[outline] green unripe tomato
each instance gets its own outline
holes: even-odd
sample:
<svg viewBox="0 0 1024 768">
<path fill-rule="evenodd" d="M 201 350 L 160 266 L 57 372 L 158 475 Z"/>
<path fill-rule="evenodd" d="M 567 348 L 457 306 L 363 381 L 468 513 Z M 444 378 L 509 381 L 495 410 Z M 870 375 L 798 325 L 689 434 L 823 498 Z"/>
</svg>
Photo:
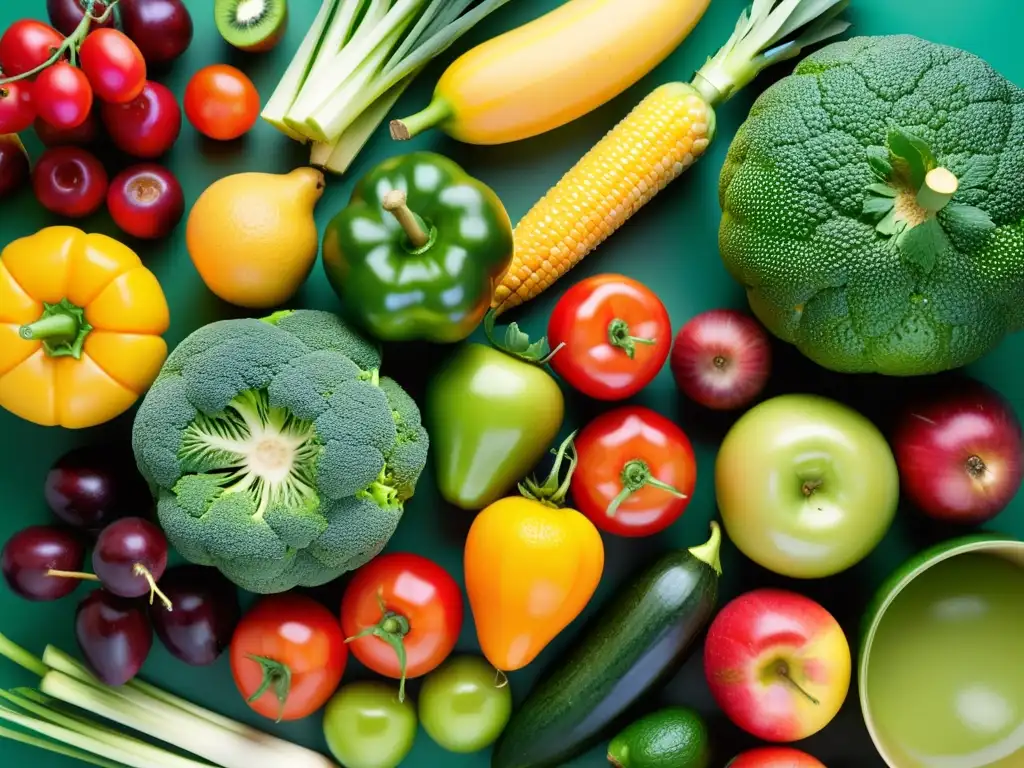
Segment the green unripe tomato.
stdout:
<svg viewBox="0 0 1024 768">
<path fill-rule="evenodd" d="M 471 753 L 485 749 L 499 737 L 510 719 L 512 708 L 512 695 L 507 681 L 497 673 L 494 667 L 478 656 L 458 656 L 450 659 L 424 679 L 419 699 L 420 720 L 429 736 L 443 748 L 455 753 Z"/>
<path fill-rule="evenodd" d="M 345 768 L 396 768 L 412 749 L 417 729 L 416 709 L 408 698 L 403 702 L 398 701 L 398 687 L 383 682 L 367 681 L 352 683 L 342 687 L 326 705 L 323 724 L 324 732 L 330 751 Z"/>
</svg>

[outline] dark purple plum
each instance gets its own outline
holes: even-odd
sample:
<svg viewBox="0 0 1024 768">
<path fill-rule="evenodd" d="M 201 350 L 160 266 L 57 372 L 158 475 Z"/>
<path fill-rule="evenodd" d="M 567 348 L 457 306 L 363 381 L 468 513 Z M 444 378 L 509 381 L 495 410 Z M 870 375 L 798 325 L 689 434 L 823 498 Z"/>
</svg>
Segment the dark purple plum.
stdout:
<svg viewBox="0 0 1024 768">
<path fill-rule="evenodd" d="M 70 36 L 76 29 L 84 17 L 85 11 L 85 3 L 81 0 L 47 0 L 46 5 L 49 18 L 52 26 L 66 36 Z M 103 0 L 96 0 L 93 10 L 93 16 L 98 18 L 102 16 L 108 7 Z M 107 27 L 115 27 L 115 20 L 112 13 L 102 24 L 93 23 L 92 28 Z"/>
<path fill-rule="evenodd" d="M 79 586 L 80 580 L 73 578 L 64 578 L 47 575 L 50 570 L 72 572 L 81 571 L 85 560 L 86 550 L 83 542 L 72 531 L 49 526 L 32 526 L 16 533 L 7 541 L 0 556 L 3 575 L 10 589 L 23 598 L 34 601 L 51 601 L 67 596 Z"/>
<path fill-rule="evenodd" d="M 168 63 L 179 57 L 190 45 L 193 35 L 193 22 L 188 10 L 180 0 L 121 0 L 121 14 L 123 30 L 137 45 L 149 65 L 159 65 Z"/>
<path fill-rule="evenodd" d="M 201 666 L 212 664 L 228 646 L 241 616 L 237 588 L 214 568 L 192 565 L 181 565 L 168 570 L 160 580 L 160 589 L 173 604 L 173 612 L 160 602 L 150 608 L 150 617 L 157 635 L 171 654 L 187 664 Z"/>
<path fill-rule="evenodd" d="M 45 479 L 44 496 L 53 513 L 64 522 L 75 527 L 93 531 L 102 528 L 117 519 L 130 515 L 148 515 L 152 508 L 152 497 L 129 452 L 101 446 L 86 446 L 71 450 L 55 462 Z"/>
<path fill-rule="evenodd" d="M 152 628 L 147 616 L 144 603 L 119 597 L 103 589 L 97 589 L 90 593 L 78 606 L 75 622 L 76 638 L 88 667 L 103 682 L 112 686 L 123 685 L 135 677 L 145 661 L 152 647 Z"/>
<path fill-rule="evenodd" d="M 92 557 L 93 570 L 105 589 L 118 596 L 130 598 L 159 595 L 164 602 L 168 602 L 156 585 L 166 569 L 168 556 L 168 546 L 166 538 L 158 526 L 142 518 L 123 518 L 108 525 L 97 538 Z"/>
</svg>

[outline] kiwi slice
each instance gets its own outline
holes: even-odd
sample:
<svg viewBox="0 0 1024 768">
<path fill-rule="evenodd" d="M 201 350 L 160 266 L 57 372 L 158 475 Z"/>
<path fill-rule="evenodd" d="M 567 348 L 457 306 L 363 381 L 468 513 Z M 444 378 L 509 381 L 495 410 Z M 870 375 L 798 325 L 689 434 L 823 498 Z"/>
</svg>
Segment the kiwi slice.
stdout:
<svg viewBox="0 0 1024 768">
<path fill-rule="evenodd" d="M 226 42 L 241 50 L 251 52 L 263 52 L 271 50 L 282 38 L 286 29 L 288 13 L 286 0 L 215 0 L 214 11 L 217 29 Z"/>
</svg>

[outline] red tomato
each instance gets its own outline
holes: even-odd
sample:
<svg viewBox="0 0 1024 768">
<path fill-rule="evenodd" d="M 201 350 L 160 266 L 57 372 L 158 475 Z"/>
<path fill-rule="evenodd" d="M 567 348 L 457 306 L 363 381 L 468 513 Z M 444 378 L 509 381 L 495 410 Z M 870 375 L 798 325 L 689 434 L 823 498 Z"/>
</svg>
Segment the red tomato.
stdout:
<svg viewBox="0 0 1024 768">
<path fill-rule="evenodd" d="M 30 19 L 23 19 L 13 23 L 0 38 L 0 66 L 4 77 L 13 77 L 35 69 L 48 61 L 64 42 L 64 37 L 54 28 L 44 23 Z"/>
<path fill-rule="evenodd" d="M 35 119 L 36 113 L 32 98 L 32 84 L 26 81 L 15 81 L 0 86 L 0 134 L 8 134 L 19 133 L 31 126 Z"/>
<path fill-rule="evenodd" d="M 184 105 L 187 118 L 199 132 L 215 140 L 230 140 L 240 137 L 254 126 L 260 110 L 260 99 L 256 88 L 246 75 L 234 67 L 219 64 L 206 67 L 195 74 L 186 87 Z"/>
<path fill-rule="evenodd" d="M 93 102 L 93 92 L 86 75 L 80 70 L 62 61 L 49 67 L 40 73 L 34 84 L 33 91 L 33 99 L 38 115 L 53 127 L 64 129 L 71 129 L 79 126 L 88 119 Z"/>
<path fill-rule="evenodd" d="M 569 289 L 556 304 L 548 325 L 548 339 L 552 349 L 565 344 L 550 360 L 551 367 L 574 388 L 591 397 L 608 401 L 628 398 L 643 389 L 664 366 L 672 345 L 672 332 L 668 312 L 656 295 L 641 283 L 622 275 L 606 274 L 584 279 Z"/>
<path fill-rule="evenodd" d="M 300 719 L 317 711 L 330 699 L 340 683 L 347 661 L 348 653 L 340 627 L 331 612 L 311 598 L 293 594 L 281 594 L 263 598 L 244 616 L 236 629 L 231 642 L 230 661 L 237 688 L 253 709 L 261 715 L 278 721 Z"/>
<path fill-rule="evenodd" d="M 341 627 L 349 641 L 354 656 L 363 664 L 379 674 L 401 680 L 401 691 L 404 696 L 404 679 L 420 677 L 438 667 L 452 652 L 461 630 L 464 612 L 462 595 L 458 584 L 442 567 L 417 554 L 394 553 L 380 556 L 358 570 L 344 593 L 341 608 Z"/>
<path fill-rule="evenodd" d="M 598 416 L 581 431 L 574 441 L 578 457 L 578 464 L 571 480 L 571 493 L 577 509 L 588 517 L 598 528 L 613 534 L 630 537 L 648 536 L 664 529 L 677 520 L 685 510 L 693 493 L 696 480 L 696 462 L 691 444 L 686 435 L 676 424 L 652 410 L 638 406 L 624 406 Z"/>
<path fill-rule="evenodd" d="M 88 35 L 79 50 L 80 65 L 98 98 L 110 103 L 127 103 L 140 95 L 146 82 L 146 66 L 142 54 L 134 42 L 117 29 L 97 29 Z"/>
</svg>

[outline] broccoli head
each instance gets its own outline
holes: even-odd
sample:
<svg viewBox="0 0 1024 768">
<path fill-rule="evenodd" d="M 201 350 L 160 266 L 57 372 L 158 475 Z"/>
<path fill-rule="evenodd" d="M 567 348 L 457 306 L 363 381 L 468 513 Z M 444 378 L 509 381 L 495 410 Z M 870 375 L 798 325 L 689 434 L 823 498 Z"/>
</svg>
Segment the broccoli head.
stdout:
<svg viewBox="0 0 1024 768">
<path fill-rule="evenodd" d="M 214 322 L 193 332 L 173 351 L 138 410 L 131 439 L 139 469 L 156 490 L 158 518 L 171 544 L 190 562 L 218 567 L 231 581 L 252 592 L 270 593 L 326 583 L 378 555 L 395 531 L 425 463 L 429 440 L 415 403 L 394 380 L 379 377 L 380 350 L 333 314 L 308 310 L 280 312 L 262 320 L 243 319 Z"/>
</svg>

